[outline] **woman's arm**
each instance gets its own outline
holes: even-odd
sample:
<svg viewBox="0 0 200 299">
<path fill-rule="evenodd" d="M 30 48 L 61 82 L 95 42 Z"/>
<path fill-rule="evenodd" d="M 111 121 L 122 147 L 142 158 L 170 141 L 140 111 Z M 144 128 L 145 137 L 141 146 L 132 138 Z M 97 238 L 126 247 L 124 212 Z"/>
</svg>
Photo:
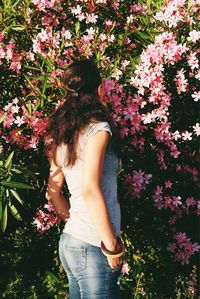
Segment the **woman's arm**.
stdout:
<svg viewBox="0 0 200 299">
<path fill-rule="evenodd" d="M 108 142 L 109 137 L 109 133 L 105 131 L 99 131 L 88 139 L 86 147 L 84 154 L 83 171 L 82 178 L 82 193 L 84 198 L 85 204 L 92 218 L 97 230 L 98 234 L 108 250 L 113 251 L 115 250 L 116 242 L 116 238 L 110 218 L 107 206 L 100 186 L 101 182 L 101 178 L 104 159 L 106 149 Z"/>
<path fill-rule="evenodd" d="M 53 159 L 51 159 L 50 162 L 50 171 L 48 180 L 47 191 L 47 197 L 51 202 L 57 215 L 65 222 L 66 222 L 69 217 L 69 204 L 63 194 L 62 191 L 65 179 L 62 170 L 62 168 L 54 163 Z"/>
</svg>

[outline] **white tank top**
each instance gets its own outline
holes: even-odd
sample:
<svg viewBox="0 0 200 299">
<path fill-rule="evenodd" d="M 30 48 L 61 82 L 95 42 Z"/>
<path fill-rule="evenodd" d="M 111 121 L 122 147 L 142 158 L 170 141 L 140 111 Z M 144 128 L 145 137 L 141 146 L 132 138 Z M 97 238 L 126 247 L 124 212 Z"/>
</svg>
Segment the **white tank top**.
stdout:
<svg viewBox="0 0 200 299">
<path fill-rule="evenodd" d="M 71 195 L 69 199 L 70 203 L 70 217 L 63 230 L 63 232 L 67 232 L 77 238 L 96 246 L 100 246 L 100 237 L 99 237 L 94 224 L 85 206 L 83 197 L 81 191 L 82 172 L 83 162 L 83 152 L 88 139 L 94 134 L 99 131 L 104 130 L 109 132 L 112 137 L 112 133 L 108 122 L 99 122 L 97 123 L 91 123 L 84 132 L 79 136 L 78 151 L 78 158 L 74 166 L 70 167 L 66 167 L 67 144 L 61 144 L 57 149 L 57 158 L 61 165 L 69 191 Z M 101 181 L 101 189 L 104 195 L 113 227 L 117 236 L 121 235 L 120 234 L 121 215 L 119 203 L 117 197 L 117 177 L 121 166 L 121 162 L 112 149 L 110 139 L 106 150 L 102 174 Z"/>
</svg>

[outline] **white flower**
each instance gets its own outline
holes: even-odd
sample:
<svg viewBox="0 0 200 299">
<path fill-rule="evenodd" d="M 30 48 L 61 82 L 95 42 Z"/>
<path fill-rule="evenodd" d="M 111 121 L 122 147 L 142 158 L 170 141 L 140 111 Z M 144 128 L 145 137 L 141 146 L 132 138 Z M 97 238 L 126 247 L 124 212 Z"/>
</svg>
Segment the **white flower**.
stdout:
<svg viewBox="0 0 200 299">
<path fill-rule="evenodd" d="M 72 14 L 77 15 L 81 14 L 82 13 L 82 9 L 80 5 L 77 5 L 76 8 L 72 8 L 71 11 Z"/>
<path fill-rule="evenodd" d="M 196 101 L 200 100 L 200 91 L 198 92 L 194 92 L 192 95 L 192 96 L 194 99 L 194 101 L 198 102 Z"/>
<path fill-rule="evenodd" d="M 196 41 L 200 40 L 200 31 L 193 30 L 193 32 L 192 30 L 189 34 L 189 37 L 186 39 L 189 41 L 191 41 L 195 43 Z"/>
<path fill-rule="evenodd" d="M 194 132 L 198 137 L 200 134 L 200 127 L 199 123 L 196 123 L 195 127 L 194 125 L 193 128 Z"/>
<path fill-rule="evenodd" d="M 130 63 L 131 62 L 127 60 L 123 60 L 125 61 L 122 61 L 121 66 L 122 64 L 122 69 L 125 69 Z"/>
<path fill-rule="evenodd" d="M 193 133 L 189 133 L 188 131 L 184 131 L 186 132 L 182 133 L 182 138 L 184 141 L 188 140 L 192 140 L 192 136 L 191 138 L 192 134 Z"/>
</svg>

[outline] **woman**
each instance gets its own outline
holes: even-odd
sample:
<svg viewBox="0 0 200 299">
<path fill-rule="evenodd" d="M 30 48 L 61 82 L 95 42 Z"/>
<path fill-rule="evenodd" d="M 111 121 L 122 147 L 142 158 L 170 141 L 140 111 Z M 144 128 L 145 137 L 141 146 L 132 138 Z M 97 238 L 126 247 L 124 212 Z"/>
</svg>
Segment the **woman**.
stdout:
<svg viewBox="0 0 200 299">
<path fill-rule="evenodd" d="M 50 162 L 50 171 L 47 192 L 56 212 L 66 223 L 59 242 L 59 256 L 68 277 L 69 285 L 70 299 L 106 299 L 119 299 L 119 292 L 117 281 L 122 267 L 124 248 L 122 241 L 118 238 L 120 234 L 120 209 L 117 197 L 117 176 L 120 167 L 119 152 L 119 142 L 117 142 L 117 134 L 111 118 L 103 102 L 104 96 L 104 87 L 102 83 L 100 73 L 94 62 L 87 59 L 71 63 L 64 73 L 63 82 L 67 92 L 67 96 L 63 104 L 50 115 L 48 128 L 55 144 L 54 155 Z M 69 204 L 62 194 L 62 187 L 66 180 L 70 194 Z"/>
</svg>

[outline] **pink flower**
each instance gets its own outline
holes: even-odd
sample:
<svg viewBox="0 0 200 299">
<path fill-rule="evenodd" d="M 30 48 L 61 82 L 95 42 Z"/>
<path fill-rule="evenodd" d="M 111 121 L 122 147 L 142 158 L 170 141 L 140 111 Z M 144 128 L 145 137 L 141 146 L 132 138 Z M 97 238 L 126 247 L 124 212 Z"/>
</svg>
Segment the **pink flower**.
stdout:
<svg viewBox="0 0 200 299">
<path fill-rule="evenodd" d="M 63 27 L 62 26 L 61 34 L 66 40 L 70 40 L 72 36 L 72 35 L 69 30 L 67 30 Z"/>
<path fill-rule="evenodd" d="M 135 198 L 139 198 L 142 191 L 143 190 L 145 190 L 147 186 L 150 182 L 152 177 L 152 174 L 147 174 L 143 171 L 140 168 L 138 171 L 134 171 L 132 177 L 130 174 L 125 177 L 125 182 L 129 189 L 128 192 L 129 193 Z"/>
<path fill-rule="evenodd" d="M 192 70 L 193 70 L 197 68 L 198 69 L 199 67 L 198 60 L 196 56 L 198 54 L 195 52 L 192 53 L 192 51 L 188 56 L 187 54 L 187 59 L 188 63 Z"/>
<path fill-rule="evenodd" d="M 192 95 L 192 96 L 194 99 L 194 101 L 198 102 L 196 101 L 200 100 L 200 91 L 198 92 L 194 92 Z"/>
<path fill-rule="evenodd" d="M 139 4 L 132 4 L 130 7 L 130 12 L 134 12 L 140 15 L 146 12 L 147 10 L 147 6 L 143 5 L 145 4 L 137 3 Z"/>
<path fill-rule="evenodd" d="M 171 252 L 175 252 L 175 251 L 177 247 L 175 243 L 169 243 L 167 249 L 167 250 Z"/>
<path fill-rule="evenodd" d="M 186 92 L 188 88 L 188 82 L 185 77 L 184 73 L 185 73 L 184 69 L 182 67 L 182 69 L 177 71 L 177 74 L 175 79 L 174 80 L 176 84 L 177 88 L 177 91 L 179 95 L 182 92 Z"/>
<path fill-rule="evenodd" d="M 12 115 L 8 115 L 8 117 L 7 115 L 3 122 L 3 126 L 6 128 L 10 128 L 14 122 L 14 117 Z"/>
<path fill-rule="evenodd" d="M 129 275 L 130 268 L 128 264 L 129 263 L 124 263 L 122 267 L 121 272 L 123 275 Z"/>
<path fill-rule="evenodd" d="M 188 207 L 193 206 L 197 204 L 197 201 L 193 198 L 195 197 L 189 197 L 191 198 L 187 198 L 185 202 L 185 205 Z"/>
<path fill-rule="evenodd" d="M 171 188 L 173 184 L 170 180 L 166 181 L 165 182 L 165 187 L 167 188 Z"/>
<path fill-rule="evenodd" d="M 176 208 L 177 207 L 182 204 L 181 197 L 179 196 L 173 196 L 173 204 Z"/>
<path fill-rule="evenodd" d="M 129 130 L 129 129 L 124 127 L 124 129 L 123 127 L 120 131 L 120 135 L 123 137 L 128 136 Z"/>
<path fill-rule="evenodd" d="M 95 24 L 97 22 L 98 16 L 93 13 L 89 14 L 86 14 L 86 24 L 90 23 L 94 23 Z"/>
<path fill-rule="evenodd" d="M 198 41 L 199 39 L 200 41 L 200 31 L 194 30 L 193 30 L 189 32 L 189 37 L 187 39 L 188 41 L 192 41 L 194 43 Z"/>
<path fill-rule="evenodd" d="M 14 123 L 18 125 L 18 127 L 19 127 L 23 124 L 25 123 L 23 115 L 22 117 L 18 116 L 16 116 Z"/>
</svg>

